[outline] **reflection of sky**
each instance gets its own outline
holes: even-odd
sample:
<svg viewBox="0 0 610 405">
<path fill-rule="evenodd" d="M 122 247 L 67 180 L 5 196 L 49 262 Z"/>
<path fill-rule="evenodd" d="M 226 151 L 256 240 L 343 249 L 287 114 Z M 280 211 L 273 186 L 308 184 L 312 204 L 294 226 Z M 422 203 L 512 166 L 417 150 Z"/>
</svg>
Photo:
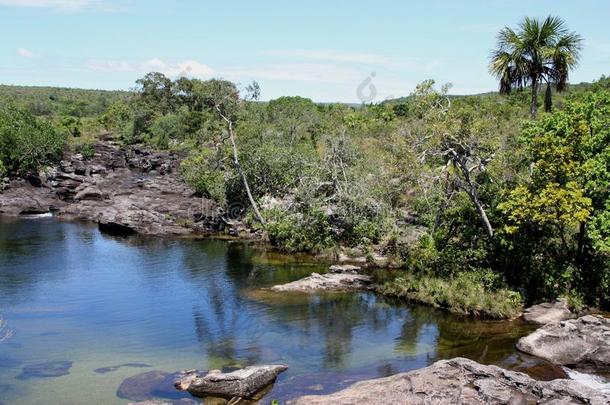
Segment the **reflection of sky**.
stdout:
<svg viewBox="0 0 610 405">
<path fill-rule="evenodd" d="M 349 373 L 375 365 L 368 371 L 369 377 L 423 364 L 421 359 L 432 358 L 439 336 L 437 311 L 390 305 L 371 294 L 281 295 L 269 299 L 248 295 L 260 287 L 296 279 L 323 268 L 295 263 L 267 263 L 248 247 L 217 241 L 188 241 L 142 238 L 118 239 L 100 234 L 94 227 L 49 220 L 0 223 L 0 309 L 16 332 L 12 339 L 0 345 L 0 378 L 18 373 L 5 365 L 9 358 L 27 363 L 63 359 L 73 360 L 76 367 L 90 361 L 90 369 L 107 366 L 111 359 L 135 361 L 164 366 L 168 372 L 183 368 L 214 368 L 260 363 L 282 362 L 291 366 L 287 376 L 332 372 Z M 68 378 L 84 378 L 83 385 L 93 384 L 85 374 L 74 374 Z M 405 359 L 402 365 L 394 364 L 397 359 Z"/>
</svg>

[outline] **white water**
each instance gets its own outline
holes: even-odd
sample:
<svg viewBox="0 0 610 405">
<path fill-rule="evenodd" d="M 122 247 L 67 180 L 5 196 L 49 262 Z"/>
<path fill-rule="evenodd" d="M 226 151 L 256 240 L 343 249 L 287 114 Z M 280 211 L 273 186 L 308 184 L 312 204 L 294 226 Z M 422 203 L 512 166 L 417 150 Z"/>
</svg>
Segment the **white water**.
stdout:
<svg viewBox="0 0 610 405">
<path fill-rule="evenodd" d="M 46 218 L 53 217 L 53 214 L 50 212 L 46 212 L 48 213 L 34 214 L 30 214 L 20 216 L 23 218 L 35 219 L 38 218 Z"/>
<path fill-rule="evenodd" d="M 563 367 L 570 378 L 581 383 L 582 384 L 605 393 L 610 393 L 610 381 L 600 376 L 583 373 Z"/>
</svg>

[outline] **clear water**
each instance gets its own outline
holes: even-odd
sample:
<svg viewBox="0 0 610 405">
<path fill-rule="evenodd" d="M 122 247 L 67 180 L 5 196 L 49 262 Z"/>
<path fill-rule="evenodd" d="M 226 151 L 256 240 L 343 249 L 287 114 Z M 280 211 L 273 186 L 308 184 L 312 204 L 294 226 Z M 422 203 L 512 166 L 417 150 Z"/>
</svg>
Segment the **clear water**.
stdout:
<svg viewBox="0 0 610 405">
<path fill-rule="evenodd" d="M 101 234 L 94 225 L 57 221 L 50 217 L 17 220 L 0 219 L 0 314 L 14 335 L 0 343 L 0 402 L 6 404 L 119 404 L 130 402 L 116 396 L 117 389 L 124 379 L 151 370 L 174 371 L 193 368 L 206 369 L 245 366 L 251 364 L 285 363 L 291 368 L 279 378 L 264 404 L 275 398 L 283 401 L 297 395 L 331 392 L 360 379 L 377 377 L 425 366 L 439 359 L 460 356 L 511 367 L 521 362 L 514 348 L 515 341 L 531 329 L 518 322 L 484 322 L 459 318 L 433 309 L 390 302 L 368 293 L 301 294 L 297 293 L 272 293 L 261 288 L 298 279 L 314 271 L 323 272 L 328 264 L 308 262 L 267 252 L 243 243 L 134 237 L 122 238 Z M 51 361 L 72 361 L 68 375 L 17 379 L 24 367 Z M 150 368 L 123 367 L 106 373 L 98 373 L 93 370 L 126 363 L 146 363 Z M 156 391 L 158 397 L 180 397 Z"/>
</svg>

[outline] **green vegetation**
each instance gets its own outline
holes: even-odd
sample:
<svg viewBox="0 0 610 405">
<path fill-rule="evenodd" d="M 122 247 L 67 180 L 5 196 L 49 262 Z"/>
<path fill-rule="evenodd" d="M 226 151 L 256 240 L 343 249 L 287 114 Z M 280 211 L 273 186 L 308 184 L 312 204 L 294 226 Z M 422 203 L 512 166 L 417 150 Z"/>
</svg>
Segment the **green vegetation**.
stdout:
<svg viewBox="0 0 610 405">
<path fill-rule="evenodd" d="M 44 120 L 38 119 L 28 112 L 22 109 L 9 105 L 0 106 L 0 159 L 10 174 L 24 174 L 50 164 L 61 158 L 64 149 L 65 137 L 54 129 L 51 124 Z"/>
<path fill-rule="evenodd" d="M 240 220 L 261 231 L 276 248 L 292 252 L 319 252 L 349 249 L 364 255 L 382 254 L 406 269 L 378 289 L 382 292 L 463 313 L 497 318 L 514 316 L 521 305 L 565 295 L 574 309 L 587 305 L 610 309 L 610 79 L 603 77 L 595 83 L 567 86 L 568 74 L 578 59 L 581 37 L 567 30 L 562 20 L 550 17 L 541 22 L 527 18 L 516 31 L 506 28 L 500 32 L 498 50 L 492 57 L 491 68 L 501 81 L 501 92 L 469 96 L 448 96 L 449 85 L 438 87 L 431 79 L 420 84 L 409 96 L 372 105 L 317 104 L 303 97 L 283 97 L 266 103 L 257 101 L 260 90 L 255 82 L 243 90 L 227 80 L 171 79 L 154 71 L 138 81 L 134 93 L 0 87 L 0 97 L 10 97 L 15 107 L 3 106 L 0 115 L 0 158 L 10 175 L 23 174 L 58 160 L 66 139 L 70 147 L 90 159 L 96 135 L 108 131 L 125 145 L 141 144 L 182 153 L 181 174 L 199 195 L 211 198 L 221 205 L 227 222 Z M 537 95 L 540 85 L 547 83 L 546 100 L 539 101 Z M 551 110 L 551 89 L 564 92 L 556 96 Z M 534 120 L 541 103 L 547 108 Z"/>
</svg>

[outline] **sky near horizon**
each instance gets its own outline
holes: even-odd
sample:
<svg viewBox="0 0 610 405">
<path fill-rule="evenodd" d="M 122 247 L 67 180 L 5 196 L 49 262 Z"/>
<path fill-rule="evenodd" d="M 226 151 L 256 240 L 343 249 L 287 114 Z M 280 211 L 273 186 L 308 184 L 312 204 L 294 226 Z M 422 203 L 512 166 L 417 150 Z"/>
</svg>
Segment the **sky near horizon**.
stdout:
<svg viewBox="0 0 610 405">
<path fill-rule="evenodd" d="M 525 16 L 544 17 L 550 14 L 562 17 L 569 27 L 585 38 L 581 62 L 571 75 L 571 82 L 591 81 L 610 73 L 610 1 L 596 0 L 550 0 L 403 1 L 327 1 L 311 0 L 295 3 L 285 1 L 127 0 L 0 0 L 0 83 L 110 89 L 128 89 L 148 71 L 160 71 L 173 78 L 183 75 L 201 78 L 220 77 L 244 84 L 256 79 L 261 86 L 263 101 L 285 95 L 299 95 L 321 102 L 376 102 L 409 94 L 418 82 L 431 78 L 440 83 L 453 83 L 451 94 L 468 94 L 496 90 L 497 82 L 488 72 L 488 60 L 498 30 L 505 25 L 514 26 Z"/>
</svg>

